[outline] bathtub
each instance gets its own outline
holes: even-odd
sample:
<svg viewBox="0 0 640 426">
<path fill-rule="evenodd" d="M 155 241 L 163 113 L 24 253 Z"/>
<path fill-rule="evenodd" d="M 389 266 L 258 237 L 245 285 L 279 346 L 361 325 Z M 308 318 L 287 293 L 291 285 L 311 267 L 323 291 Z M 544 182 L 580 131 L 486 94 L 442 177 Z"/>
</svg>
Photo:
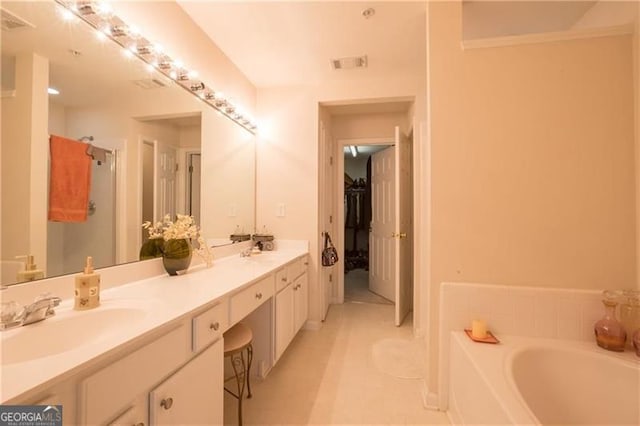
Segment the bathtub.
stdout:
<svg viewBox="0 0 640 426">
<path fill-rule="evenodd" d="M 603 424 L 611 425 L 640 424 L 640 360 L 633 352 L 615 353 L 606 351 L 596 346 L 595 342 L 568 341 L 510 336 L 499 336 L 501 344 L 493 345 L 473 342 L 462 332 L 452 332 L 450 358 L 449 416 L 453 424 Z"/>
</svg>

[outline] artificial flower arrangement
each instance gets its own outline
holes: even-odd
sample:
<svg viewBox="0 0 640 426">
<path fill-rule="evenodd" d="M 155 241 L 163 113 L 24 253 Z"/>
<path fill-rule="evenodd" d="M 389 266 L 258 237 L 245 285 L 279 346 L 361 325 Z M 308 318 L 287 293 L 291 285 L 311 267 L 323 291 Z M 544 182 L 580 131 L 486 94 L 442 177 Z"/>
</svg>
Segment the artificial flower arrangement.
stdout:
<svg viewBox="0 0 640 426">
<path fill-rule="evenodd" d="M 196 254 L 201 257 L 208 267 L 212 266 L 213 262 L 213 257 L 203 237 L 201 236 L 199 227 L 196 225 L 192 216 L 177 214 L 175 221 L 172 221 L 170 215 L 165 215 L 162 221 L 157 222 L 153 224 L 149 221 L 143 222 L 142 227 L 148 230 L 149 240 L 141 247 L 140 256 L 141 260 L 157 257 L 164 256 L 170 245 L 168 242 L 175 240 L 183 240 L 196 241 L 199 247 L 192 249 Z"/>
</svg>

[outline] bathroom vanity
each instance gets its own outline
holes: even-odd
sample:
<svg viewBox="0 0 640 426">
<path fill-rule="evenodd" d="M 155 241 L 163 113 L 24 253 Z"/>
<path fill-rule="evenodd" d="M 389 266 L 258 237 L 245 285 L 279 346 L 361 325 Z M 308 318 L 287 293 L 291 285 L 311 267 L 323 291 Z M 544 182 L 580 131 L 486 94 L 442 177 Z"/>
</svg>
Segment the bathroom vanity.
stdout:
<svg viewBox="0 0 640 426">
<path fill-rule="evenodd" d="M 171 277 L 164 275 L 129 283 L 102 291 L 100 307 L 89 311 L 73 311 L 73 299 L 65 299 L 56 309 L 56 315 L 42 322 L 2 332 L 2 404 L 39 404 L 63 406 L 64 424 L 221 424 L 223 420 L 223 333 L 237 322 L 246 321 L 254 331 L 254 373 L 265 376 L 278 359 L 306 320 L 308 311 L 307 246 L 276 251 L 249 257 L 231 256 L 217 260 L 212 268 L 196 267 L 183 276 Z"/>
</svg>

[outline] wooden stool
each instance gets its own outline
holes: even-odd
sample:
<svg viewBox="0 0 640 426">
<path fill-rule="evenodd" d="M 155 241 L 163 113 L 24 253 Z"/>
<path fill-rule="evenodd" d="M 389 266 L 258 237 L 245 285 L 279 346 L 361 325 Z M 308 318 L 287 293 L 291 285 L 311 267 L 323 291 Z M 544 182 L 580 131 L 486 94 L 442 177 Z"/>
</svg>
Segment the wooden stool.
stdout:
<svg viewBox="0 0 640 426">
<path fill-rule="evenodd" d="M 235 378 L 237 386 L 237 394 L 225 387 L 225 390 L 233 396 L 238 399 L 238 424 L 242 426 L 242 402 L 244 394 L 245 384 L 248 389 L 248 393 L 247 398 L 251 398 L 250 377 L 250 372 L 253 355 L 252 338 L 253 338 L 252 331 L 249 327 L 242 323 L 238 323 L 224 333 L 224 358 L 229 357 L 234 371 L 234 376 L 225 379 L 225 382 Z M 246 349 L 247 355 L 247 360 L 245 361 L 244 353 Z"/>
</svg>

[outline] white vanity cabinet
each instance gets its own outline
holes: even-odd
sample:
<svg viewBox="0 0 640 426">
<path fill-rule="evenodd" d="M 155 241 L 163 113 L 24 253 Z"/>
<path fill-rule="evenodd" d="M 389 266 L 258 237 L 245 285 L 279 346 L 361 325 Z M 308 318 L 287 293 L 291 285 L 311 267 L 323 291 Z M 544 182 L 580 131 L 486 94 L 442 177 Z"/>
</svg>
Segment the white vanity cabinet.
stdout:
<svg viewBox="0 0 640 426">
<path fill-rule="evenodd" d="M 307 266 L 307 257 L 303 256 L 295 260 L 276 272 L 276 285 L 281 288 L 276 296 L 275 303 L 275 360 L 278 360 L 290 343 L 295 335 L 304 324 L 308 316 L 308 289 Z M 283 277 L 286 282 L 283 286 L 277 284 L 282 281 Z M 280 281 L 277 277 L 281 277 Z"/>
<path fill-rule="evenodd" d="M 217 424 L 222 422 L 223 386 L 223 345 L 222 334 L 228 325 L 228 304 L 226 298 L 201 311 L 169 326 L 162 335 L 125 356 L 111 362 L 106 366 L 81 380 L 79 384 L 79 424 L 137 425 L 158 424 Z"/>
<path fill-rule="evenodd" d="M 308 317 L 308 275 L 305 273 L 296 278 L 292 285 L 293 285 L 294 295 L 294 335 L 302 328 Z"/>
<path fill-rule="evenodd" d="M 210 346 L 158 386 L 152 390 L 149 396 L 149 413 L 151 425 L 176 425 L 180 424 L 201 425 L 223 424 L 223 340 L 219 339 L 216 343 Z"/>
<path fill-rule="evenodd" d="M 290 283 L 276 295 L 275 304 L 275 360 L 278 360 L 291 341 L 294 335 L 294 295 L 293 284 Z"/>
</svg>

